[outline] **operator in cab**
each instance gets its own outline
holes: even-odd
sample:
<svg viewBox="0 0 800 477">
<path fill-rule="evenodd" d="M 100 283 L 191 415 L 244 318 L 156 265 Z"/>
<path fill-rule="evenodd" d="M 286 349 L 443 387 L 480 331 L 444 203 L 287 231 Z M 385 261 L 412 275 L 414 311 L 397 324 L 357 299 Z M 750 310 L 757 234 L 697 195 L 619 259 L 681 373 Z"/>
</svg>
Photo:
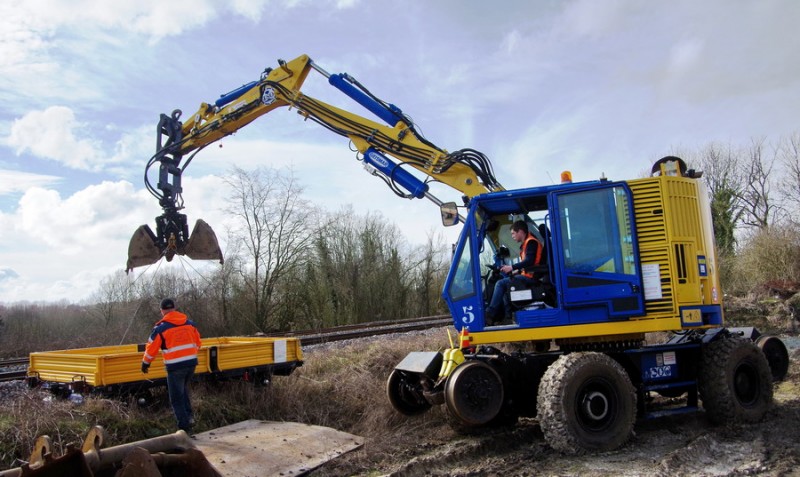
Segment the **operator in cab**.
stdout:
<svg viewBox="0 0 800 477">
<path fill-rule="evenodd" d="M 512 283 L 528 286 L 537 285 L 539 281 L 532 272 L 526 270 L 531 267 L 541 264 L 543 247 L 537 238 L 529 232 L 528 225 L 524 220 L 517 220 L 511 226 L 511 237 L 520 244 L 520 260 L 514 264 L 501 266 L 499 270 L 507 275 L 496 283 L 489 305 L 486 310 L 487 325 L 501 325 L 512 324 L 511 307 L 509 289 Z"/>
</svg>

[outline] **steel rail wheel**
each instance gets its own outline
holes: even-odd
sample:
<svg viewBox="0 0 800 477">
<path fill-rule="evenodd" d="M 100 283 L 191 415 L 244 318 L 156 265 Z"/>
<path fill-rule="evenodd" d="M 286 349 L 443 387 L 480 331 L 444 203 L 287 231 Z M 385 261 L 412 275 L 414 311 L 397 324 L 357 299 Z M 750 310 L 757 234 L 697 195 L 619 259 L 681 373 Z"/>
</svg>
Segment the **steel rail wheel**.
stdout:
<svg viewBox="0 0 800 477">
<path fill-rule="evenodd" d="M 393 407 L 399 412 L 405 415 L 410 416 L 417 415 L 425 412 L 431 408 L 431 404 L 425 399 L 419 376 L 412 373 L 409 373 L 394 369 L 390 375 L 387 382 L 387 392 L 388 398 Z"/>
<path fill-rule="evenodd" d="M 552 448 L 568 454 L 580 454 L 590 451 L 604 451 L 616 449 L 627 441 L 632 434 L 636 410 L 636 394 L 627 374 L 617 362 L 605 354 L 592 352 L 578 352 L 562 356 L 547 369 L 539 385 L 537 407 L 538 419 L 546 440 Z"/>
<path fill-rule="evenodd" d="M 783 341 L 776 337 L 771 335 L 761 335 L 755 340 L 756 344 L 762 351 L 766 357 L 770 368 L 774 382 L 779 382 L 784 380 L 788 372 L 789 362 L 789 358 L 788 351 Z"/>
<path fill-rule="evenodd" d="M 755 423 L 764 417 L 772 401 L 772 383 L 773 377 L 766 357 L 754 342 L 734 336 L 728 336 L 709 343 L 703 348 L 699 384 L 699 392 L 707 415 L 714 424 L 727 424 L 739 422 Z"/>
<path fill-rule="evenodd" d="M 456 430 L 462 432 L 469 428 L 482 426 L 489 423 L 498 416 L 503 405 L 504 399 L 504 390 L 502 380 L 497 372 L 489 365 L 481 361 L 473 360 L 462 364 L 456 368 L 448 378 L 445 384 L 445 402 L 451 418 L 457 422 L 450 422 Z"/>
</svg>

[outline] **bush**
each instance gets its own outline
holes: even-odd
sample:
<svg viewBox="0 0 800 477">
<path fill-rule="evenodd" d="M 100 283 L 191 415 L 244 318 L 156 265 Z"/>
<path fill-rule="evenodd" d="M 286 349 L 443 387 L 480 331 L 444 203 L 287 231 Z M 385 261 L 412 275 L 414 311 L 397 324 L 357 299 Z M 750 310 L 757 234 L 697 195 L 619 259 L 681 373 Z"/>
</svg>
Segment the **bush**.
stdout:
<svg viewBox="0 0 800 477">
<path fill-rule="evenodd" d="M 742 240 L 742 244 L 735 260 L 732 264 L 732 273 L 729 277 L 727 293 L 739 294 L 756 291 L 766 284 L 776 281 L 800 282 L 800 229 L 794 225 L 784 225 L 756 231 Z"/>
</svg>

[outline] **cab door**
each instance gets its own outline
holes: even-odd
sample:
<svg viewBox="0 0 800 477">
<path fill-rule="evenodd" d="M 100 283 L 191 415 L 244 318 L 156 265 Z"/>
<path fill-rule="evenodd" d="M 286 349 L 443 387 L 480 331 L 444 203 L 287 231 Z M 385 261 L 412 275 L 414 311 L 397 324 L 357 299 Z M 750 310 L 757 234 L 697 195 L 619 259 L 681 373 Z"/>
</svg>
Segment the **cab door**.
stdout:
<svg viewBox="0 0 800 477">
<path fill-rule="evenodd" d="M 554 194 L 557 223 L 553 224 L 553 252 L 557 254 L 562 267 L 558 279 L 564 308 L 569 310 L 570 322 L 595 322 L 641 315 L 644 311 L 644 298 L 641 273 L 636 244 L 631 193 L 624 183 L 608 183 L 581 189 L 574 189 Z"/>
<path fill-rule="evenodd" d="M 484 311 L 484 289 L 485 285 L 483 273 L 486 269 L 486 265 L 493 264 L 494 248 L 491 242 L 484 237 L 485 230 L 478 231 L 474 220 L 468 219 L 462 231 L 461 236 L 454 252 L 453 262 L 445 282 L 443 296 L 448 305 L 453 318 L 455 328 L 459 330 L 465 327 L 472 331 L 482 330 L 485 326 Z M 471 211 L 470 217 L 475 217 L 475 213 Z"/>
</svg>

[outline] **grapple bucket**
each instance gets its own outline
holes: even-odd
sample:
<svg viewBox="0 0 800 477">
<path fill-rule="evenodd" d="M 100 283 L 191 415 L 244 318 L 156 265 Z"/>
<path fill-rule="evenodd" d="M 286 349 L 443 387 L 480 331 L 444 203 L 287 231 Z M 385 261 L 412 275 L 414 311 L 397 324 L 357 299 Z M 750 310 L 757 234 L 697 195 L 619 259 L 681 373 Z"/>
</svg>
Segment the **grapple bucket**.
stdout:
<svg viewBox="0 0 800 477">
<path fill-rule="evenodd" d="M 223 256 L 213 229 L 204 220 L 198 219 L 188 239 L 184 240 L 186 233 L 177 232 L 165 227 L 158 227 L 159 235 L 154 234 L 148 225 L 143 225 L 136 229 L 129 244 L 127 267 L 126 271 L 130 271 L 137 267 L 155 263 L 164 256 L 170 262 L 175 255 L 185 255 L 194 260 L 218 260 L 223 264 Z"/>
<path fill-rule="evenodd" d="M 192 231 L 189 239 L 184 249 L 185 255 L 194 260 L 218 260 L 223 264 L 223 257 L 216 235 L 210 226 L 202 219 L 198 219 Z"/>
<path fill-rule="evenodd" d="M 152 264 L 156 262 L 161 258 L 162 254 L 156 242 L 156 237 L 148 225 L 142 225 L 135 230 L 129 244 L 128 257 L 126 271 L 130 271 L 137 267 Z"/>
</svg>

